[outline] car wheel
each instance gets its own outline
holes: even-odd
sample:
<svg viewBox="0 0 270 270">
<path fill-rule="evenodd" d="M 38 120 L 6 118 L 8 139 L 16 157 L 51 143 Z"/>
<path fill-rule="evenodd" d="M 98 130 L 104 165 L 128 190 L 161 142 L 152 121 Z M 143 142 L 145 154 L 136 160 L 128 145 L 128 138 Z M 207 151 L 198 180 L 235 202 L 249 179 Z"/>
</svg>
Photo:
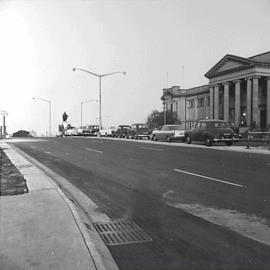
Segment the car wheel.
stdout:
<svg viewBox="0 0 270 270">
<path fill-rule="evenodd" d="M 153 135 L 152 140 L 154 141 L 158 141 L 157 137 L 155 136 L 157 135 Z"/>
<path fill-rule="evenodd" d="M 167 142 L 171 142 L 171 138 L 168 136 L 167 135 L 166 140 Z"/>
<path fill-rule="evenodd" d="M 225 143 L 227 147 L 228 146 L 230 146 L 234 143 L 230 141 L 229 141 Z"/>
<path fill-rule="evenodd" d="M 206 137 L 205 140 L 205 145 L 209 147 L 210 146 L 212 145 L 212 142 L 210 138 L 208 137 Z"/>
<path fill-rule="evenodd" d="M 191 144 L 191 139 L 188 135 L 185 140 L 187 144 Z"/>
</svg>

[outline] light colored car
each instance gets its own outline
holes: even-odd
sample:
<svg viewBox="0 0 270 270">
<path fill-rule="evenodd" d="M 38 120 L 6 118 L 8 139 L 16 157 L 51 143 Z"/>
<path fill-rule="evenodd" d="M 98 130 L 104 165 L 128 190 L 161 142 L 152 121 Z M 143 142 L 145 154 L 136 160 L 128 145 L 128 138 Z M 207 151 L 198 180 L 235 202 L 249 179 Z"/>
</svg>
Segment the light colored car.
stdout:
<svg viewBox="0 0 270 270">
<path fill-rule="evenodd" d="M 110 127 L 101 127 L 103 128 L 99 131 L 99 135 L 105 137 L 114 137 L 115 135 L 116 127 L 112 126 L 108 126 Z"/>
<path fill-rule="evenodd" d="M 70 126 L 68 127 L 67 128 L 64 133 L 65 136 L 77 136 L 78 134 L 77 128 Z"/>
<path fill-rule="evenodd" d="M 156 141 L 160 140 L 161 141 L 166 141 L 170 142 L 171 141 L 180 140 L 184 141 L 185 139 L 185 129 L 184 124 L 181 124 L 177 125 L 163 125 L 161 129 L 157 129 L 153 131 L 151 135 L 151 139 Z"/>
</svg>

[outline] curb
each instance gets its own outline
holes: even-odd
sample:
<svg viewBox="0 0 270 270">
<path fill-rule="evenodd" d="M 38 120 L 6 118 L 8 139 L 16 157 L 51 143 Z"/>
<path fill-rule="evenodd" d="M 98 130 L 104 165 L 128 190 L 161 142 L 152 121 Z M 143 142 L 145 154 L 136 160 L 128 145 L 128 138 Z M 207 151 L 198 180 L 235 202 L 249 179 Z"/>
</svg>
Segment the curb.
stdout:
<svg viewBox="0 0 270 270">
<path fill-rule="evenodd" d="M 111 219 L 104 214 L 100 214 L 98 218 L 96 217 L 94 211 L 99 208 L 93 201 L 64 178 L 62 176 L 58 175 L 50 169 L 15 146 L 9 144 L 9 147 L 25 158 L 29 163 L 31 163 L 40 170 L 44 172 L 55 187 L 56 190 L 65 202 L 70 210 L 82 236 L 84 242 L 87 248 L 95 266 L 96 270 L 119 270 L 119 269 L 110 252 L 105 244 L 98 234 L 94 229 L 92 225 L 92 221 L 109 220 Z M 72 196 L 79 194 L 79 200 Z M 83 206 L 81 206 L 80 202 L 83 202 Z M 89 213 L 89 205 L 91 206 Z M 91 214 L 93 214 L 93 218 L 91 218 Z M 87 228 L 86 223 L 88 226 Z"/>
</svg>

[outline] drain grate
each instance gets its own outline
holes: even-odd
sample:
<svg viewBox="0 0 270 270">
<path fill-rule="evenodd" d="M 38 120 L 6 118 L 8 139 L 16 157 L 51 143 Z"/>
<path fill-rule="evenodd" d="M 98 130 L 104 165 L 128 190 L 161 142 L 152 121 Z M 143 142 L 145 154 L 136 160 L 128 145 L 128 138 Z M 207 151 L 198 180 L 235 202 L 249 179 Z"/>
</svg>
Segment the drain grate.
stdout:
<svg viewBox="0 0 270 270">
<path fill-rule="evenodd" d="M 94 223 L 93 225 L 95 229 L 99 234 L 105 243 L 105 244 L 110 245 L 121 245 L 128 244 L 143 243 L 152 241 L 151 237 L 146 234 L 139 226 L 132 221 L 130 220 L 118 220 L 116 221 L 100 223 Z"/>
</svg>

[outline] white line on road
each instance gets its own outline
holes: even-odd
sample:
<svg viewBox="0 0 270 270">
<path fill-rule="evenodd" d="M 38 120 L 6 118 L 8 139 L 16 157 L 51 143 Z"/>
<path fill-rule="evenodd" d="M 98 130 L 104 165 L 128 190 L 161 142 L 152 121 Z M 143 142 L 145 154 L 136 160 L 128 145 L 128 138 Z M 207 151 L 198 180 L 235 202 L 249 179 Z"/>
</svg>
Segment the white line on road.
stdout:
<svg viewBox="0 0 270 270">
<path fill-rule="evenodd" d="M 97 143 L 101 143 L 102 145 L 102 141 L 92 140 L 92 142 Z"/>
<path fill-rule="evenodd" d="M 193 173 L 191 172 L 186 171 L 177 169 L 174 169 L 174 171 L 187 174 L 203 178 L 214 181 L 219 182 L 226 184 L 240 187 L 245 187 L 242 185 L 231 182 L 226 181 L 214 178 L 202 175 Z"/>
<path fill-rule="evenodd" d="M 95 152 L 103 154 L 103 152 L 98 150 L 87 148 L 86 149 L 86 150 Z"/>
<path fill-rule="evenodd" d="M 155 148 L 141 147 L 139 148 L 148 150 L 161 151 L 165 151 L 163 149 Z"/>
<path fill-rule="evenodd" d="M 52 153 L 48 151 L 44 151 L 45 153 L 50 154 Z"/>
</svg>

